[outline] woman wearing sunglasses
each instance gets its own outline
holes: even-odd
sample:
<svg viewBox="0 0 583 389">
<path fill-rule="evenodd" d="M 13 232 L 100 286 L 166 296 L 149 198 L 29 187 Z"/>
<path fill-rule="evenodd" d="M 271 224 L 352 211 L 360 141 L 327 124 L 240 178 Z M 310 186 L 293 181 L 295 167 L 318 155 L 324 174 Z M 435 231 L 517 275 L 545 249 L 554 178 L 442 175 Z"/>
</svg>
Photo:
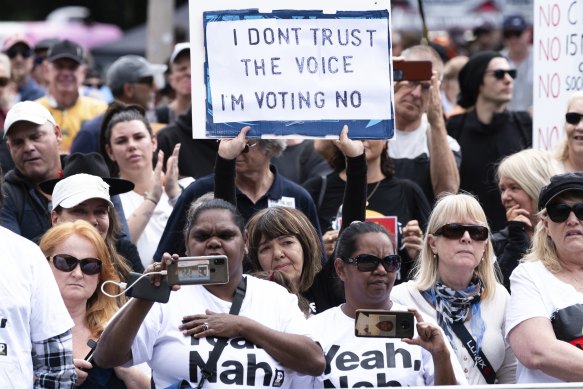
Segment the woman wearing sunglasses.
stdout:
<svg viewBox="0 0 583 389">
<path fill-rule="evenodd" d="M 73 358 L 77 373 L 77 388 L 141 388 L 149 386 L 149 378 L 137 368 L 127 368 L 101 369 L 86 357 L 93 350 L 88 344 L 88 340 L 98 340 L 106 324 L 118 309 L 117 300 L 106 296 L 100 290 L 102 284 L 107 280 L 120 281 L 111 261 L 106 244 L 96 229 L 82 219 L 74 222 L 66 222 L 53 227 L 45 233 L 39 245 L 48 260 L 62 297 L 75 325 L 72 330 L 73 340 Z M 112 284 L 105 286 L 106 291 L 112 294 L 117 292 Z"/>
<path fill-rule="evenodd" d="M 572 172 L 583 171 L 583 149 L 580 144 L 583 133 L 583 124 L 581 120 L 583 117 L 583 91 L 577 91 L 570 95 L 567 106 L 567 112 L 565 115 L 565 126 L 564 124 L 565 135 L 564 139 L 557 145 L 555 152 L 555 157 L 561 164 L 564 172 Z"/>
<path fill-rule="evenodd" d="M 512 272 L 529 248 L 533 233 L 539 218 L 536 212 L 540 190 L 550 182 L 550 178 L 559 172 L 559 166 L 548 151 L 535 149 L 526 149 L 504 158 L 498 167 L 496 176 L 499 184 L 501 202 L 506 210 L 506 227 L 492 235 L 492 242 L 497 261 L 503 276 L 503 284 L 510 293 L 510 283 L 509 278 Z"/>
<path fill-rule="evenodd" d="M 476 199 L 466 194 L 447 195 L 440 199 L 432 212 L 422 250 L 416 266 L 413 280 L 396 287 L 393 292 L 394 300 L 408 307 L 414 307 L 437 322 L 444 331 L 464 371 L 467 380 L 470 384 L 515 383 L 516 360 L 504 337 L 505 309 L 510 295 L 498 281 L 494 272 L 493 251 L 489 238 L 486 215 Z"/>
<path fill-rule="evenodd" d="M 394 254 L 395 250 L 388 232 L 380 225 L 369 222 L 354 222 L 341 231 L 334 256 L 334 266 L 344 285 L 345 303 L 311 317 L 308 321 L 326 355 L 327 367 L 325 373 L 300 386 L 317 388 L 330 387 L 361 387 L 455 385 L 456 381 L 464 383 L 463 374 L 441 331 L 436 325 L 425 322 L 420 314 L 415 312 L 417 324 L 415 337 L 411 339 L 355 337 L 355 318 L 357 309 L 367 309 L 393 311 L 407 311 L 406 307 L 392 301 L 391 293 L 401 262 L 399 255 Z"/>
<path fill-rule="evenodd" d="M 512 294 L 507 313 L 506 325 L 507 337 L 518 360 L 517 383 L 548 383 L 578 381 L 583 381 L 583 336 L 582 332 L 583 314 L 583 204 L 583 173 L 578 172 L 553 176 L 547 186 L 541 190 L 538 205 L 540 221 L 537 225 L 532 242 L 532 249 L 524 258 L 523 263 L 517 266 L 510 278 Z"/>
</svg>

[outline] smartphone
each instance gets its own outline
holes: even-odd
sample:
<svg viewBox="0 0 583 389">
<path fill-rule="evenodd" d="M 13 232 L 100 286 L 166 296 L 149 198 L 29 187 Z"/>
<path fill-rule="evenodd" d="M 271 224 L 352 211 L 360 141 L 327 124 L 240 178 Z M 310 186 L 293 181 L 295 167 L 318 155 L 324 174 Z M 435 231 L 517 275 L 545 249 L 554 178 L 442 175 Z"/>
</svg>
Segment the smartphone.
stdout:
<svg viewBox="0 0 583 389">
<path fill-rule="evenodd" d="M 141 273 L 130 272 L 128 276 L 127 283 L 128 288 L 125 292 L 126 296 L 139 298 L 141 299 L 163 303 L 167 303 L 170 297 L 171 287 L 165 277 L 161 278 L 159 286 L 154 285 L 151 281 L 148 276 L 141 278 L 133 287 L 129 288 L 134 282 L 140 278 L 143 274 Z"/>
<path fill-rule="evenodd" d="M 414 334 L 414 315 L 412 312 L 404 311 L 367 310 L 356 310 L 355 325 L 355 335 L 358 337 L 375 337 L 398 338 L 413 338 Z"/>
<path fill-rule="evenodd" d="M 432 65 L 431 61 L 411 61 L 400 60 L 396 61 L 393 61 L 393 81 L 401 81 L 405 80 L 412 81 L 421 81 L 430 80 L 432 76 Z"/>
<path fill-rule="evenodd" d="M 169 285 L 191 285 L 196 284 L 200 285 L 223 284 L 229 282 L 228 260 L 225 255 L 214 255 L 210 256 L 179 257 L 177 261 L 171 262 L 167 267 L 167 277 Z"/>
<path fill-rule="evenodd" d="M 96 340 L 90 339 L 87 342 L 87 344 L 90 348 L 90 350 L 84 358 L 84 360 L 89 362 L 92 363 L 93 363 L 93 355 L 95 351 L 97 344 Z"/>
</svg>

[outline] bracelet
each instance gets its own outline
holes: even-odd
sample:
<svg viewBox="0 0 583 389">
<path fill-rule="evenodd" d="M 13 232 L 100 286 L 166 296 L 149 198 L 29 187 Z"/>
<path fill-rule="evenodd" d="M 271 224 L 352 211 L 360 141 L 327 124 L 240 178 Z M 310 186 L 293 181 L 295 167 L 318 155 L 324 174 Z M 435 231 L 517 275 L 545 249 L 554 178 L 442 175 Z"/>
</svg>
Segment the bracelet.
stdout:
<svg viewBox="0 0 583 389">
<path fill-rule="evenodd" d="M 157 207 L 158 202 L 149 197 L 144 197 L 144 200 L 148 200 L 155 204 Z"/>
</svg>

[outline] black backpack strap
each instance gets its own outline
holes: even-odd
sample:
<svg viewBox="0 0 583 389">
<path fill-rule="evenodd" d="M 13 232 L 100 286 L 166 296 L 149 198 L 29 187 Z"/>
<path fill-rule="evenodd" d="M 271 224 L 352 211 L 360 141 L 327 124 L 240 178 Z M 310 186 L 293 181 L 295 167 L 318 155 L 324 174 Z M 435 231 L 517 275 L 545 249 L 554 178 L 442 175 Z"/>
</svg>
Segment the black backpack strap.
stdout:
<svg viewBox="0 0 583 389">
<path fill-rule="evenodd" d="M 209 366 L 216 366 L 218 360 L 229 339 L 224 337 L 219 337 L 217 342 L 211 352 L 207 361 L 204 366 L 201 366 L 202 376 L 197 387 L 199 389 L 203 387 L 205 381 L 216 375 L 216 371 L 210 369 Z M 238 315 L 244 298 L 246 293 L 247 280 L 246 277 L 242 277 L 240 282 L 237 287 L 229 313 L 232 315 Z M 196 365 L 191 365 L 189 369 L 196 369 Z M 191 377 L 195 375 L 191 372 Z"/>
<path fill-rule="evenodd" d="M 321 178 L 321 185 L 319 194 L 318 198 L 317 207 L 318 211 L 320 209 L 324 199 L 327 187 L 327 177 L 326 175 L 322 175 Z"/>
</svg>

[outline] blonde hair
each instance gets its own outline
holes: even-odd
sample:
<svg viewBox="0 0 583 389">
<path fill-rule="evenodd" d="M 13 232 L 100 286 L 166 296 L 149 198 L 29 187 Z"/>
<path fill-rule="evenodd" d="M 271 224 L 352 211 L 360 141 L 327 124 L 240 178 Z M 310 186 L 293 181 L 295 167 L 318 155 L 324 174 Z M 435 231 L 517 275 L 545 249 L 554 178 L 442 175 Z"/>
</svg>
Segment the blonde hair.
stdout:
<svg viewBox="0 0 583 389">
<path fill-rule="evenodd" d="M 554 150 L 553 156 L 560 161 L 564 162 L 569 159 L 570 151 L 569 147 L 568 138 L 565 136 L 557 145 Z M 569 96 L 566 112 L 568 112 L 571 106 L 575 100 L 583 98 L 583 91 L 576 91 Z M 565 127 L 568 125 L 565 123 Z"/>
<path fill-rule="evenodd" d="M 80 239 L 86 239 L 96 248 L 97 256 L 102 262 L 102 266 L 97 287 L 93 294 L 86 302 L 86 318 L 88 327 L 91 332 L 92 336 L 97 337 L 102 333 L 105 326 L 118 309 L 117 300 L 106 296 L 101 292 L 101 286 L 105 281 L 110 280 L 119 281 L 119 278 L 110 258 L 109 251 L 104 240 L 97 230 L 87 222 L 83 220 L 78 220 L 74 222 L 65 222 L 54 226 L 47 231 L 42 238 L 39 245 L 45 256 L 50 256 L 56 254 L 67 254 L 55 252 L 56 248 L 66 239 L 75 235 Z M 116 293 L 113 285 L 108 284 L 104 289 L 108 292 L 113 294 Z"/>
<path fill-rule="evenodd" d="M 446 194 L 438 200 L 431 214 L 428 225 L 421 252 L 415 266 L 413 278 L 418 289 L 422 291 L 427 290 L 433 287 L 439 278 L 438 269 L 438 257 L 434 255 L 429 243 L 429 235 L 434 234 L 437 229 L 446 224 L 463 220 L 468 218 L 480 225 L 488 227 L 487 218 L 479 202 L 472 196 L 468 194 Z M 493 297 L 499 277 L 494 271 L 493 254 L 493 248 L 490 240 L 488 239 L 483 258 L 473 273 L 481 279 L 484 285 L 484 291 L 482 294 L 482 299 L 489 299 Z"/>
<path fill-rule="evenodd" d="M 502 160 L 498 167 L 496 177 L 497 183 L 504 177 L 508 178 L 516 182 L 520 187 L 530 198 L 532 202 L 532 209 L 536 210 L 538 206 L 538 202 L 541 189 L 550 183 L 550 178 L 554 175 L 559 174 L 560 170 L 556 162 L 548 151 L 536 149 L 526 149 L 506 157 Z"/>
</svg>

